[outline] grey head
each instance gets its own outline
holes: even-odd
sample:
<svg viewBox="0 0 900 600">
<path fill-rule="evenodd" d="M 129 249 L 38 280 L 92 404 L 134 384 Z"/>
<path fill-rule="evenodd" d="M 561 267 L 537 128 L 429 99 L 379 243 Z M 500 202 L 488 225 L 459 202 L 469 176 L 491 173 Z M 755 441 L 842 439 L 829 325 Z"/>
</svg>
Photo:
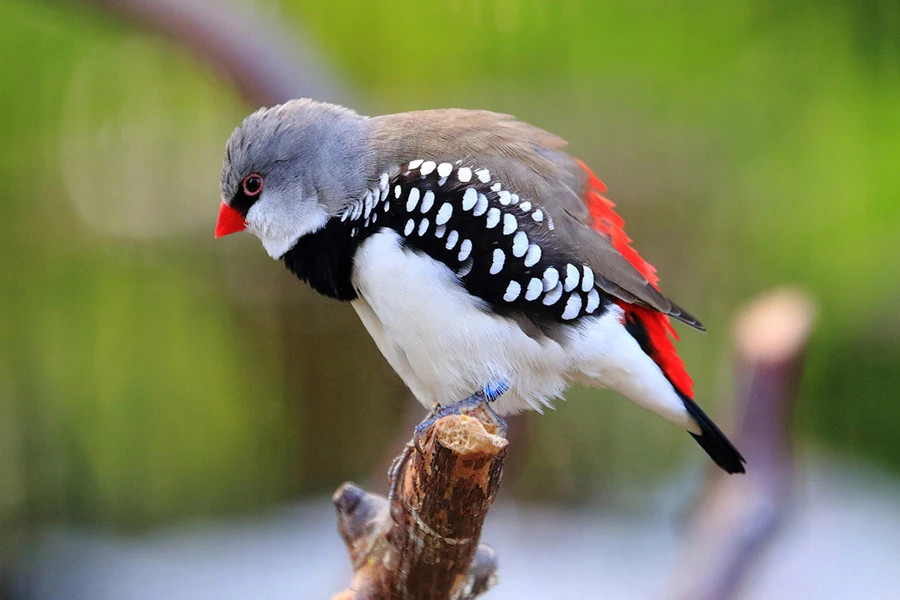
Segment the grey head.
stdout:
<svg viewBox="0 0 900 600">
<path fill-rule="evenodd" d="M 222 200 L 242 216 L 247 230 L 259 237 L 270 256 L 278 259 L 293 246 L 299 238 L 320 229 L 352 200 L 363 196 L 373 174 L 374 164 L 369 119 L 343 107 L 300 98 L 271 108 L 261 109 L 246 117 L 227 142 L 221 177 Z"/>
</svg>

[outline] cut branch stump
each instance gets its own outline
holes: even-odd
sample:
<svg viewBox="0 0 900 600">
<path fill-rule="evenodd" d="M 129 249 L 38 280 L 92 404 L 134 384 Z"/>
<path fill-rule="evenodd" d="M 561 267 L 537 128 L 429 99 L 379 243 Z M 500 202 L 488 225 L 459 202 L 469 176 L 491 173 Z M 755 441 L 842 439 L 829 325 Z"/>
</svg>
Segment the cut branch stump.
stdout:
<svg viewBox="0 0 900 600">
<path fill-rule="evenodd" d="M 407 599 L 412 600 L 465 600 L 477 598 L 496 582 L 497 559 L 493 549 L 479 542 L 484 519 L 499 489 L 508 442 L 503 425 L 481 406 L 443 417 L 420 428 L 390 469 L 391 492 L 388 498 L 369 493 L 350 483 L 343 484 L 334 495 L 339 531 L 347 546 L 354 572 L 350 587 L 333 598 L 339 600 Z"/>
</svg>

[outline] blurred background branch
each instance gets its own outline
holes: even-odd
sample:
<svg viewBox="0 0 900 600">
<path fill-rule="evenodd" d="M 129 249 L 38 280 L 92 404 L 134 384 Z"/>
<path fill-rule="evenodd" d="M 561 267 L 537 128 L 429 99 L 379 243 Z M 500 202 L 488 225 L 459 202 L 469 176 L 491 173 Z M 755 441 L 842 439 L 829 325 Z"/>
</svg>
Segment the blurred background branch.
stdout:
<svg viewBox="0 0 900 600">
<path fill-rule="evenodd" d="M 710 472 L 702 497 L 692 509 L 691 539 L 675 567 L 670 597 L 688 600 L 726 600 L 736 597 L 741 583 L 754 569 L 761 553 L 772 540 L 792 505 L 795 462 L 791 432 L 797 393 L 809 339 L 815 325 L 816 309 L 812 299 L 806 294 L 794 289 L 780 289 L 761 296 L 740 310 L 735 320 L 736 407 L 740 424 L 735 442 L 748 461 L 746 477 L 728 477 L 718 472 Z"/>
<path fill-rule="evenodd" d="M 342 104 L 352 104 L 341 78 L 325 62 L 321 54 L 310 44 L 299 23 L 292 22 L 289 30 L 285 21 L 272 17 L 267 18 L 232 1 L 199 0 L 68 0 L 72 4 L 85 6 L 113 15 L 125 23 L 168 38 L 192 53 L 195 58 L 220 72 L 229 79 L 234 88 L 249 106 L 269 106 L 300 97 L 309 97 Z"/>
</svg>

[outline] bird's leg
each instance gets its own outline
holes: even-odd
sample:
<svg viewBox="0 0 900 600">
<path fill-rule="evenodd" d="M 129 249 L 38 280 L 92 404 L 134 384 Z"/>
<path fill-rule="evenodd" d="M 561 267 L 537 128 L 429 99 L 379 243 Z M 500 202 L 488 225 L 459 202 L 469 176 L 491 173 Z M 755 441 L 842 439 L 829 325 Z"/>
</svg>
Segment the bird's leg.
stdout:
<svg viewBox="0 0 900 600">
<path fill-rule="evenodd" d="M 455 414 L 462 414 L 478 407 L 482 407 L 498 428 L 500 435 L 506 436 L 507 426 L 506 421 L 495 412 L 490 405 L 509 390 L 509 384 L 501 380 L 489 384 L 474 394 L 453 404 L 446 406 L 435 405 L 429 416 L 415 428 L 414 439 L 418 440 L 421 434 L 436 421 L 445 416 Z"/>
</svg>

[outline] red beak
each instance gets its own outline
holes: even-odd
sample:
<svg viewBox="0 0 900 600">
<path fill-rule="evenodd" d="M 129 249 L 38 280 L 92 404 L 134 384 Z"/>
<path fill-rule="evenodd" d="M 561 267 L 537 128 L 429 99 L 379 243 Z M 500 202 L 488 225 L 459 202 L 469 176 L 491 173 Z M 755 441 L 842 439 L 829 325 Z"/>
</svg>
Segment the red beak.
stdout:
<svg viewBox="0 0 900 600">
<path fill-rule="evenodd" d="M 220 208 L 215 230 L 215 238 L 219 238 L 236 232 L 243 231 L 246 227 L 246 223 L 243 216 L 236 210 L 223 201 Z"/>
</svg>

